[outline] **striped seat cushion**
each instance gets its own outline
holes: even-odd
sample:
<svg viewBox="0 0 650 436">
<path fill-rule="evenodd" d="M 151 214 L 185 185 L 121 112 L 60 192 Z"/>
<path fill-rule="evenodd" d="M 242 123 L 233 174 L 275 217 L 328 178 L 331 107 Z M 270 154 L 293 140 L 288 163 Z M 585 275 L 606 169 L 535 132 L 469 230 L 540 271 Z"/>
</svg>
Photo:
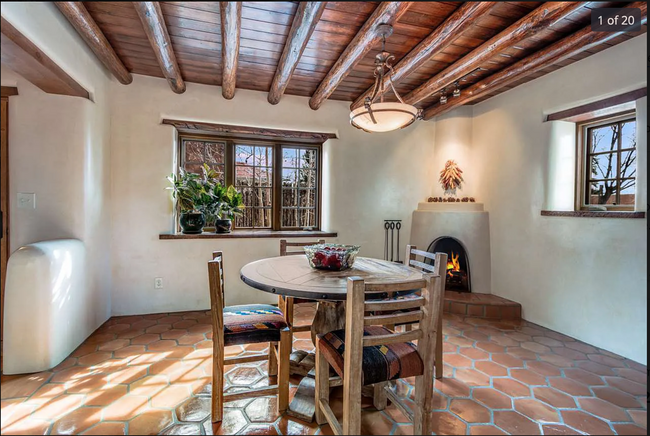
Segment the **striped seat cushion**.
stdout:
<svg viewBox="0 0 650 436">
<path fill-rule="evenodd" d="M 279 308 L 269 305 L 259 304 L 257 305 L 249 305 L 231 306 L 224 308 L 223 312 L 224 320 L 224 341 L 226 346 L 264 342 L 278 342 L 280 339 L 280 330 L 288 327 L 285 321 L 283 313 Z"/>
<path fill-rule="evenodd" d="M 393 344 L 367 347 L 363 347 L 362 378 L 363 385 L 369 385 L 380 382 L 423 375 L 423 362 L 414 343 L 395 343 Z M 335 370 L 339 376 L 343 377 L 345 342 L 345 330 L 344 329 L 317 336 L 321 353 Z M 389 334 L 393 332 L 382 326 L 369 326 L 364 329 L 364 336 Z"/>
</svg>

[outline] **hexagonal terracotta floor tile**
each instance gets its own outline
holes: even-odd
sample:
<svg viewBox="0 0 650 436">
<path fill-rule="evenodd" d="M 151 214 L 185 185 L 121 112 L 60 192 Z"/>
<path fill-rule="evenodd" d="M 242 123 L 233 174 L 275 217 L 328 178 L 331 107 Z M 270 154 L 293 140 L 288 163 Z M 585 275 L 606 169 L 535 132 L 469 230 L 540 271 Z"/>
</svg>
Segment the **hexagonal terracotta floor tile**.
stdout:
<svg viewBox="0 0 650 436">
<path fill-rule="evenodd" d="M 647 429 L 631 424 L 614 424 L 613 426 L 617 434 L 622 435 L 648 435 Z"/>
<path fill-rule="evenodd" d="M 464 347 L 459 349 L 459 354 L 474 360 L 486 360 L 490 358 L 489 353 L 475 348 L 470 348 Z"/>
<path fill-rule="evenodd" d="M 587 386 L 583 384 L 570 379 L 562 378 L 550 378 L 549 382 L 551 386 L 569 395 L 576 396 L 592 396 L 591 392 Z"/>
<path fill-rule="evenodd" d="M 125 427 L 125 423 L 107 422 L 103 422 L 94 426 L 82 433 L 84 435 L 122 435 L 126 434 Z"/>
<path fill-rule="evenodd" d="M 581 398 L 577 400 L 582 409 L 596 416 L 612 422 L 624 422 L 629 421 L 629 417 L 623 409 L 613 404 L 598 398 Z"/>
<path fill-rule="evenodd" d="M 530 386 L 544 386 L 548 385 L 545 377 L 540 375 L 537 373 L 527 369 L 511 369 L 510 372 L 510 376 L 515 379 L 521 382 Z"/>
<path fill-rule="evenodd" d="M 634 369 L 626 368 L 617 368 L 613 370 L 620 376 L 629 380 L 642 384 L 647 385 L 647 373 L 642 372 Z"/>
<path fill-rule="evenodd" d="M 151 375 L 140 379 L 130 384 L 130 394 L 142 396 L 152 397 L 161 391 L 168 386 L 169 382 L 167 377 L 162 376 L 158 375 Z"/>
<path fill-rule="evenodd" d="M 553 407 L 558 408 L 575 408 L 576 404 L 575 399 L 571 396 L 568 395 L 553 388 L 543 387 L 533 387 L 533 393 L 534 397 L 548 404 Z"/>
<path fill-rule="evenodd" d="M 590 361 L 581 361 L 577 362 L 576 366 L 584 370 L 600 376 L 612 376 L 616 375 L 613 368 L 601 364 L 596 362 Z"/>
<path fill-rule="evenodd" d="M 494 423 L 500 428 L 511 434 L 539 435 L 541 433 L 539 424 L 535 422 L 515 411 L 494 411 Z"/>
<path fill-rule="evenodd" d="M 644 428 L 647 428 L 647 411 L 645 410 L 628 410 L 628 413 L 636 424 Z"/>
<path fill-rule="evenodd" d="M 641 404 L 632 396 L 617 389 L 609 387 L 594 387 L 593 390 L 594 394 L 599 398 L 623 408 L 640 408 Z"/>
<path fill-rule="evenodd" d="M 581 411 L 562 411 L 561 414 L 565 424 L 578 430 L 588 434 L 601 435 L 607 435 L 614 434 L 608 424 L 604 421 Z"/>
<path fill-rule="evenodd" d="M 59 434 L 63 435 L 68 434 L 79 434 L 100 422 L 102 409 L 98 407 L 83 407 L 75 410 L 57 421 L 52 428 L 52 434 Z"/>
<path fill-rule="evenodd" d="M 277 410 L 277 397 L 262 397 L 254 399 L 251 403 L 247 405 L 244 411 L 251 422 L 273 422 L 280 416 Z"/>
<path fill-rule="evenodd" d="M 248 423 L 243 413 L 240 409 L 235 409 L 225 408 L 223 419 L 220 423 L 212 424 L 209 419 L 204 425 L 204 427 L 209 427 L 210 431 L 205 434 L 226 435 L 231 435 L 238 434 Z"/>
<path fill-rule="evenodd" d="M 444 354 L 443 359 L 444 363 L 449 365 L 455 368 L 471 368 L 473 364 L 472 360 L 462 355 L 453 353 L 455 354 Z"/>
<path fill-rule="evenodd" d="M 508 434 L 494 426 L 490 425 L 475 425 L 470 428 L 470 435 L 484 436 L 495 435 L 506 435 Z"/>
<path fill-rule="evenodd" d="M 479 371 L 489 376 L 508 376 L 508 369 L 500 365 L 491 361 L 479 361 L 475 363 L 475 368 Z"/>
<path fill-rule="evenodd" d="M 78 364 L 81 366 L 91 366 L 96 365 L 109 359 L 112 357 L 112 352 L 95 352 L 86 355 L 82 357 L 78 358 Z"/>
<path fill-rule="evenodd" d="M 462 369 L 456 369 L 456 378 L 469 386 L 475 387 L 478 386 L 490 386 L 490 377 L 480 372 L 473 369 L 468 369 L 464 368 Z"/>
<path fill-rule="evenodd" d="M 434 412 L 432 421 L 434 433 L 440 435 L 454 435 L 465 434 L 467 425 L 449 412 Z"/>
<path fill-rule="evenodd" d="M 531 395 L 531 392 L 529 387 L 515 380 L 508 378 L 493 378 L 493 384 L 494 388 L 512 397 L 527 397 Z"/>
<path fill-rule="evenodd" d="M 187 422 L 201 422 L 210 415 L 211 399 L 206 397 L 192 397 L 176 408 L 176 415 L 180 421 Z"/>
<path fill-rule="evenodd" d="M 524 368 L 524 362 L 520 359 L 509 354 L 492 354 L 491 359 L 494 362 L 508 368 Z"/>
<path fill-rule="evenodd" d="M 526 368 L 544 377 L 558 376 L 562 376 L 561 370 L 556 366 L 546 362 L 538 361 L 527 361 L 526 364 Z"/>
<path fill-rule="evenodd" d="M 511 398 L 496 390 L 491 388 L 477 388 L 472 391 L 472 398 L 476 400 L 491 409 L 512 409 L 512 400 Z"/>
<path fill-rule="evenodd" d="M 227 373 L 226 376 L 230 383 L 234 385 L 248 385 L 253 384 L 261 379 L 262 375 L 257 367 L 242 367 L 237 367 Z"/>
<path fill-rule="evenodd" d="M 585 371 L 579 368 L 572 368 L 568 369 L 565 369 L 564 372 L 565 377 L 569 378 L 585 385 L 590 386 L 594 386 L 605 385 L 605 381 L 601 377 L 590 372 Z"/>
<path fill-rule="evenodd" d="M 515 410 L 524 415 L 537 422 L 544 423 L 560 423 L 560 416 L 556 410 L 543 402 L 533 399 L 519 399 L 514 401 L 515 406 Z"/>
<path fill-rule="evenodd" d="M 138 397 L 129 395 L 125 395 L 114 402 L 105 408 L 104 407 L 102 418 L 106 421 L 126 421 L 134 417 L 148 409 L 148 397 Z"/>
<path fill-rule="evenodd" d="M 549 425 L 543 425 L 542 427 L 544 435 L 555 435 L 559 436 L 568 435 L 582 435 L 583 433 L 577 431 L 569 427 L 562 425 L 551 424 Z"/>
<path fill-rule="evenodd" d="M 173 419 L 171 411 L 165 410 L 157 410 L 149 409 L 129 422 L 129 434 L 142 435 L 159 434 L 164 429 L 172 423 Z"/>
<path fill-rule="evenodd" d="M 188 436 L 193 435 L 197 435 L 201 434 L 201 426 L 198 424 L 175 424 L 166 428 L 166 429 L 159 433 L 161 435 L 186 435 Z M 211 431 L 209 432 L 206 431 L 206 434 L 213 434 Z"/>
<path fill-rule="evenodd" d="M 463 420 L 469 423 L 487 423 L 491 422 L 491 418 L 490 411 L 485 407 L 472 400 L 458 399 L 460 400 L 452 400 L 449 410 L 455 414 Z"/>
<path fill-rule="evenodd" d="M 619 390 L 634 396 L 641 396 L 647 394 L 647 386 L 635 382 L 624 378 L 618 377 L 603 377 L 609 386 L 619 389 Z"/>
<path fill-rule="evenodd" d="M 127 385 L 105 385 L 100 389 L 87 394 L 84 401 L 84 406 L 99 406 L 103 407 L 108 405 L 127 394 Z"/>
</svg>

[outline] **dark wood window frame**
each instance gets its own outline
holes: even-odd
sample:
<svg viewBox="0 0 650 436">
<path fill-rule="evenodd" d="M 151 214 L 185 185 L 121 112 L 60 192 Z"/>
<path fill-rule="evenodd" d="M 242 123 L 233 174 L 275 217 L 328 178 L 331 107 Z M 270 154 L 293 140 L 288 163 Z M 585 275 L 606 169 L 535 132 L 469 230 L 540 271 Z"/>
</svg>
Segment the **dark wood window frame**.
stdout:
<svg viewBox="0 0 650 436">
<path fill-rule="evenodd" d="M 586 121 L 577 125 L 577 153 L 576 190 L 576 211 L 585 212 L 594 211 L 594 206 L 602 206 L 606 207 L 607 211 L 598 211 L 601 215 L 609 213 L 618 212 L 628 213 L 634 211 L 635 205 L 625 205 L 613 204 L 598 205 L 588 204 L 587 198 L 590 187 L 590 183 L 598 179 L 591 179 L 588 165 L 592 156 L 600 154 L 607 154 L 611 152 L 607 151 L 598 153 L 592 153 L 592 146 L 591 142 L 592 138 L 591 131 L 596 128 L 600 128 L 632 121 L 636 122 L 636 111 L 625 112 L 593 119 Z M 616 177 L 610 179 L 619 182 L 623 179 L 620 173 L 620 160 L 622 153 L 634 149 L 622 149 L 622 137 L 619 135 L 617 147 L 615 152 L 617 157 L 617 168 Z M 620 195 L 620 190 L 616 192 L 617 200 Z M 636 179 L 636 175 L 632 178 Z"/>
<path fill-rule="evenodd" d="M 234 227 L 233 234 L 259 234 L 259 232 L 285 232 L 294 231 L 319 233 L 321 227 L 322 197 L 322 143 L 300 142 L 293 140 L 284 141 L 278 138 L 270 139 L 253 139 L 246 137 L 229 136 L 227 137 L 197 133 L 190 133 L 178 132 L 177 141 L 177 148 L 176 171 L 183 166 L 184 161 L 183 152 L 183 140 L 192 140 L 225 143 L 225 182 L 227 186 L 235 185 L 235 145 L 257 145 L 273 147 L 273 159 L 272 164 L 273 174 L 272 199 L 272 223 L 270 228 L 252 228 L 248 227 L 240 228 Z M 281 227 L 282 199 L 282 179 L 283 161 L 282 152 L 284 148 L 312 149 L 317 151 L 317 163 L 316 167 L 317 177 L 315 212 L 315 226 L 308 229 L 301 227 Z M 176 216 L 175 225 L 176 231 L 179 232 L 178 220 Z"/>
</svg>

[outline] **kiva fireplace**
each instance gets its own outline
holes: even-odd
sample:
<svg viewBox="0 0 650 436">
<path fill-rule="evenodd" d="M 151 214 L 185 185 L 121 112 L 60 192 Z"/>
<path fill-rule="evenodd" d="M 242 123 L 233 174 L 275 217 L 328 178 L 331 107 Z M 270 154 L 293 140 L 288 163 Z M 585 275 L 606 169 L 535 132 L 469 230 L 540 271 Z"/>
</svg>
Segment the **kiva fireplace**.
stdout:
<svg viewBox="0 0 650 436">
<path fill-rule="evenodd" d="M 470 265 L 466 249 L 460 241 L 452 237 L 444 236 L 436 239 L 430 244 L 427 251 L 433 253 L 439 252 L 448 254 L 448 259 L 446 271 L 446 285 L 445 290 L 449 291 L 464 292 L 471 292 Z"/>
</svg>

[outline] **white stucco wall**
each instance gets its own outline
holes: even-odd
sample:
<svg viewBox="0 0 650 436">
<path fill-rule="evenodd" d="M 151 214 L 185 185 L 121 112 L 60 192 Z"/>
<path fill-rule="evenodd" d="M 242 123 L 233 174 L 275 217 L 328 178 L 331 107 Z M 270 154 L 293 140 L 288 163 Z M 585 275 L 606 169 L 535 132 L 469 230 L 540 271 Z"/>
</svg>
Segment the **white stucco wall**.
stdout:
<svg viewBox="0 0 650 436">
<path fill-rule="evenodd" d="M 10 242 L 12 251 L 26 244 L 53 239 L 71 238 L 80 239 L 86 247 L 87 288 L 94 311 L 90 315 L 91 331 L 103 323 L 110 315 L 111 273 L 110 268 L 110 183 L 109 119 L 107 96 L 109 76 L 86 45 L 52 3 L 38 2 L 2 2 L 2 15 L 91 93 L 93 101 L 82 98 L 47 94 L 11 70 L 3 66 L 1 72 L 2 85 L 17 86 L 20 95 L 11 97 L 9 106 Z M 36 193 L 36 209 L 18 209 L 17 198 L 19 192 Z"/>
<path fill-rule="evenodd" d="M 265 93 L 239 90 L 233 100 L 225 101 L 218 87 L 188 84 L 185 94 L 175 95 L 163 79 L 135 76 L 133 84 L 125 86 L 112 82 L 112 136 L 111 153 L 113 213 L 113 313 L 117 315 L 208 308 L 207 263 L 213 250 L 224 250 L 227 304 L 277 301 L 275 297 L 247 287 L 239 279 L 239 270 L 245 263 L 262 258 L 279 255 L 279 239 L 191 240 L 159 240 L 159 234 L 172 229 L 172 206 L 165 178 L 173 169 L 175 131 L 173 127 L 159 124 L 163 117 L 307 131 L 337 132 L 340 138 L 324 144 L 323 189 L 323 229 L 339 232 L 338 242 L 361 244 L 361 255 L 383 258 L 384 240 L 383 219 L 402 219 L 404 224 L 400 248 L 403 252 L 410 230 L 411 215 L 418 203 L 429 195 L 435 170 L 431 163 L 435 128 L 434 123 L 417 123 L 405 130 L 388 134 L 372 135 L 352 128 L 348 122 L 349 102 L 327 101 L 319 111 L 310 110 L 307 98 L 285 96 L 277 106 L 268 105 Z M 154 277 L 164 278 L 164 289 L 154 290 Z"/>
<path fill-rule="evenodd" d="M 523 304 L 523 318 L 646 364 L 647 357 L 647 219 L 609 219 L 541 217 L 540 213 L 548 199 L 558 199 L 558 193 L 548 193 L 548 177 L 557 177 L 548 164 L 559 151 L 549 145 L 551 125 L 542 122 L 545 114 L 646 86 L 646 39 L 643 35 L 481 103 L 474 108 L 473 133 L 473 154 L 479 170 L 478 196 L 490 213 L 492 264 L 492 292 Z M 639 174 L 646 175 L 647 142 L 646 138 L 647 110 L 639 110 Z M 640 199 L 647 199 L 647 178 L 641 176 L 638 187 Z M 647 210 L 644 201 L 641 210 Z"/>
</svg>

